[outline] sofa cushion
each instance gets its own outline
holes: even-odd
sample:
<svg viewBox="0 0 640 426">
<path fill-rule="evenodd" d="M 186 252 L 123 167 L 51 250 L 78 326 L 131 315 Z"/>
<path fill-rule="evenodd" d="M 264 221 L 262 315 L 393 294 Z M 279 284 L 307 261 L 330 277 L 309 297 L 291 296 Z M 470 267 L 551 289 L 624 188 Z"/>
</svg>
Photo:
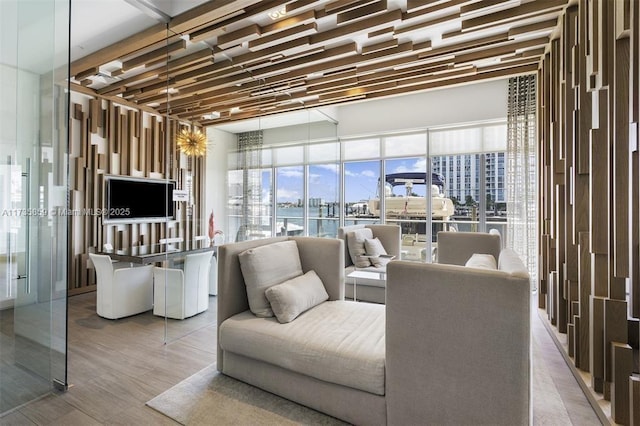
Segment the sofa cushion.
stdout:
<svg viewBox="0 0 640 426">
<path fill-rule="evenodd" d="M 371 263 L 368 257 L 366 257 L 365 240 L 373 238 L 372 230 L 368 228 L 361 228 L 349 232 L 346 234 L 348 250 L 354 265 L 359 268 L 369 267 Z"/>
<path fill-rule="evenodd" d="M 268 363 L 321 380 L 354 388 L 379 395 L 384 395 L 385 383 L 385 305 L 345 301 L 327 301 L 303 313 L 294 321 L 282 325 L 274 318 L 256 318 L 248 310 L 225 320 L 219 327 L 219 344 L 223 351 L 228 351 Z"/>
<path fill-rule="evenodd" d="M 500 253 L 498 264 L 498 269 L 505 272 L 509 273 L 514 276 L 519 277 L 529 278 L 529 273 L 521 258 L 514 250 L 509 248 L 504 248 Z"/>
<path fill-rule="evenodd" d="M 387 252 L 381 242 L 377 237 L 372 239 L 365 239 L 365 246 L 366 254 L 369 258 L 372 265 L 376 267 L 383 267 L 392 260 L 393 257 L 387 255 Z"/>
<path fill-rule="evenodd" d="M 303 274 L 296 241 L 290 240 L 252 248 L 240 253 L 238 257 L 246 287 L 248 301 L 251 312 L 259 317 L 272 317 L 273 313 L 270 304 L 265 295 L 265 291 L 272 286 Z"/>
<path fill-rule="evenodd" d="M 482 269 L 495 270 L 497 269 L 497 265 L 496 260 L 492 254 L 486 254 L 474 253 L 465 264 L 466 267 L 478 268 Z"/>
<path fill-rule="evenodd" d="M 312 269 L 305 274 L 291 279 L 280 284 L 272 286 L 266 290 L 265 295 L 271 305 L 272 310 L 280 323 L 287 323 L 292 321 L 302 313 L 315 306 L 327 300 L 329 297 L 322 282 L 315 272 Z"/>
</svg>

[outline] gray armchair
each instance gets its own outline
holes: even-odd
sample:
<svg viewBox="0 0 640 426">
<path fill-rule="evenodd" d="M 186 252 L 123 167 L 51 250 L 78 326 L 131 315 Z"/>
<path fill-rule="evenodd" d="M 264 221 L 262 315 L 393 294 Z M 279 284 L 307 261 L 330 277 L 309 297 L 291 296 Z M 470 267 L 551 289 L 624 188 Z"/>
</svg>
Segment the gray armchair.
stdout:
<svg viewBox="0 0 640 426">
<path fill-rule="evenodd" d="M 371 229 L 374 238 L 378 238 L 389 255 L 393 255 L 396 259 L 400 259 L 401 241 L 401 228 L 397 225 L 372 224 L 368 225 L 361 224 L 342 227 L 338 229 L 338 239 L 344 240 L 345 252 L 345 277 L 356 269 L 349 252 L 347 234 L 352 231 L 359 229 L 367 228 Z M 359 278 L 357 284 L 357 299 L 377 303 L 385 303 L 386 287 L 386 280 L 382 280 Z M 348 299 L 353 298 L 353 281 L 349 279 L 345 279 L 345 297 Z M 386 272 L 386 268 L 377 268 L 371 267 L 364 270 Z"/>
</svg>

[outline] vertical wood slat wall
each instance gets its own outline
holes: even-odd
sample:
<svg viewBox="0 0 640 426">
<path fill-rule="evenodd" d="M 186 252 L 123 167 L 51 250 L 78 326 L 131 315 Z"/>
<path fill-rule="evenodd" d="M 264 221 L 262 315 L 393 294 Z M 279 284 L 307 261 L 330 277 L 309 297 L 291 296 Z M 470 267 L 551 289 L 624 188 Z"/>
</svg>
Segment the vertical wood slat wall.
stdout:
<svg viewBox="0 0 640 426">
<path fill-rule="evenodd" d="M 640 104 L 640 66 L 639 25 L 640 3 L 635 0 L 580 0 L 566 9 L 558 38 L 552 42 L 539 71 L 539 126 L 540 218 L 539 307 L 544 309 L 558 332 L 567 334 L 568 353 L 578 369 L 588 373 L 590 390 L 611 403 L 604 413 L 619 424 L 640 424 L 640 372 L 639 363 L 640 319 L 640 168 L 638 158 Z"/>
<path fill-rule="evenodd" d="M 188 241 L 205 232 L 203 216 L 204 202 L 204 157 L 188 158 L 178 151 L 174 137 L 185 127 L 184 123 L 128 106 L 116 104 L 112 101 L 72 93 L 71 103 L 69 163 L 70 167 L 69 207 L 74 213 L 69 215 L 69 234 L 68 295 L 95 290 L 95 273 L 88 261 L 88 253 L 101 251 L 104 243 L 111 243 L 115 249 L 128 246 L 157 243 L 160 238 L 171 237 L 181 237 Z M 103 224 L 101 216 L 90 212 L 99 212 L 104 206 L 104 175 L 113 175 L 176 180 L 178 189 L 186 189 L 187 176 L 190 172 L 192 176 L 193 213 L 183 202 L 176 203 L 176 221 L 156 223 Z"/>
</svg>

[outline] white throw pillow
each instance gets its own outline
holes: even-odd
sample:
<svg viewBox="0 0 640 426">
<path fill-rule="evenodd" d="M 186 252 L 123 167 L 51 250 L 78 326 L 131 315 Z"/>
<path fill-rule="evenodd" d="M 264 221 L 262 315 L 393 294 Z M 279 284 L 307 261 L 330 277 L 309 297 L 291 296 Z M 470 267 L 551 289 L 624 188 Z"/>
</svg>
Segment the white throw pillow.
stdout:
<svg viewBox="0 0 640 426">
<path fill-rule="evenodd" d="M 368 257 L 366 257 L 365 240 L 374 238 L 370 228 L 362 228 L 351 231 L 346 234 L 348 250 L 353 263 L 357 268 L 364 268 L 372 265 Z"/>
<path fill-rule="evenodd" d="M 475 268 L 493 270 L 497 270 L 497 265 L 496 260 L 493 255 L 489 254 L 484 254 L 474 253 L 468 261 L 466 262 L 465 266 Z"/>
<path fill-rule="evenodd" d="M 386 251 L 380 240 L 377 237 L 372 239 L 365 239 L 365 247 L 366 255 L 370 256 L 370 263 L 377 267 L 383 267 L 387 265 L 392 259 L 391 257 L 380 257 L 388 255 Z"/>
<path fill-rule="evenodd" d="M 272 286 L 276 285 L 303 274 L 296 241 L 283 241 L 246 250 L 238 255 L 240 264 L 246 287 L 250 310 L 258 317 L 272 317 L 273 313 L 270 304 L 265 295 L 265 291 Z"/>
<path fill-rule="evenodd" d="M 287 323 L 292 321 L 304 312 L 321 303 L 329 299 L 329 297 L 322 282 L 315 272 L 312 269 L 305 274 L 269 288 L 265 292 L 266 297 L 271 304 L 271 307 L 276 317 L 280 323 Z"/>
</svg>

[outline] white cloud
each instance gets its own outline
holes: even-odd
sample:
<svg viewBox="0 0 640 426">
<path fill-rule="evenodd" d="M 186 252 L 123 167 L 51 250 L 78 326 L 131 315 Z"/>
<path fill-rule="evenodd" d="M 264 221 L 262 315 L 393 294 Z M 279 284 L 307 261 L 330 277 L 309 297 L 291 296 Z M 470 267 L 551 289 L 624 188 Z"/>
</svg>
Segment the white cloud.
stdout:
<svg viewBox="0 0 640 426">
<path fill-rule="evenodd" d="M 337 164 L 325 164 L 321 165 L 314 165 L 311 167 L 316 167 L 324 169 L 332 172 L 337 174 L 339 171 L 339 165 Z"/>
<path fill-rule="evenodd" d="M 284 188 L 279 188 L 277 191 L 277 198 L 278 202 L 289 201 L 296 201 L 301 198 L 300 194 L 297 191 L 293 190 L 288 190 Z"/>
<path fill-rule="evenodd" d="M 426 159 L 422 158 L 418 159 L 414 162 L 415 163 L 408 165 L 410 166 L 401 165 L 395 168 L 394 173 L 413 172 L 425 172 L 426 168 Z"/>
<path fill-rule="evenodd" d="M 347 170 L 345 170 L 345 176 L 354 177 L 359 177 L 376 178 L 377 174 L 374 172 L 370 170 L 364 170 L 358 173 L 355 173 L 351 171 Z"/>
<path fill-rule="evenodd" d="M 309 177 L 309 182 L 312 183 L 318 183 L 322 181 L 320 179 L 322 176 L 318 174 L 314 174 L 310 173 L 308 177 Z"/>
<path fill-rule="evenodd" d="M 278 169 L 278 175 L 282 177 L 291 177 L 302 178 L 303 176 L 303 172 L 302 168 L 298 167 L 283 167 Z"/>
</svg>

